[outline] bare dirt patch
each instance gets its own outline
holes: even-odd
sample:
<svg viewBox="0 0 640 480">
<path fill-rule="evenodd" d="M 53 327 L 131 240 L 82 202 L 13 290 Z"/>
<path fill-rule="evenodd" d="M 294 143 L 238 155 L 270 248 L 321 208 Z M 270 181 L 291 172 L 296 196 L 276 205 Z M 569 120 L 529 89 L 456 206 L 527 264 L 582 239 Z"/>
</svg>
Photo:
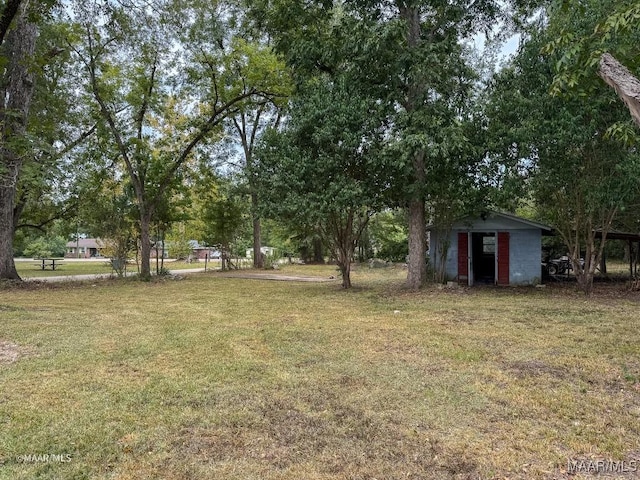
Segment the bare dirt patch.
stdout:
<svg viewBox="0 0 640 480">
<path fill-rule="evenodd" d="M 0 364 L 9 364 L 15 362 L 23 353 L 19 346 L 11 342 L 0 339 Z"/>
<path fill-rule="evenodd" d="M 312 276 L 291 275 L 264 273 L 228 272 L 224 273 L 217 273 L 217 277 L 236 278 L 242 279 L 261 280 L 281 281 L 298 282 L 313 282 L 311 283 L 329 282 L 335 280 L 335 276 L 326 277 Z"/>
<path fill-rule="evenodd" d="M 531 376 L 536 376 L 547 375 L 561 379 L 570 378 L 571 373 L 561 368 L 552 366 L 538 360 L 529 360 L 527 361 L 518 361 L 507 364 L 509 368 L 517 378 L 523 378 Z"/>
</svg>

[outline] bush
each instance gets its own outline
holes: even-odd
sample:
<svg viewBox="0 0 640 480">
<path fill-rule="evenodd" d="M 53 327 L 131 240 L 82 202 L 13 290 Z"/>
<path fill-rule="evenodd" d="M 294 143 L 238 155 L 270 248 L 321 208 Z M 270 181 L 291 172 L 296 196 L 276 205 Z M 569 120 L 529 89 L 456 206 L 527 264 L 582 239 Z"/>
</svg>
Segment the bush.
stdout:
<svg viewBox="0 0 640 480">
<path fill-rule="evenodd" d="M 36 258 L 39 257 L 63 257 L 66 251 L 66 242 L 64 238 L 58 236 L 54 237 L 47 237 L 43 236 L 35 239 L 27 244 L 23 251 L 23 255 Z"/>
</svg>

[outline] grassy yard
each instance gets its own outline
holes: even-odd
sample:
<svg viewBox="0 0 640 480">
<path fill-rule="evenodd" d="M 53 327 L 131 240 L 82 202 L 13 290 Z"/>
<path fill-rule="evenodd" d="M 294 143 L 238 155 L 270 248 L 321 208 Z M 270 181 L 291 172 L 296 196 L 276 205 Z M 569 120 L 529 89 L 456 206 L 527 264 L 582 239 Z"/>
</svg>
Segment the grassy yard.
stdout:
<svg viewBox="0 0 640 480">
<path fill-rule="evenodd" d="M 48 269 L 43 271 L 37 264 L 39 264 L 39 260 L 21 260 L 15 262 L 16 268 L 19 274 L 23 278 L 43 277 L 91 274 L 100 274 L 112 272 L 108 259 L 101 261 L 68 261 L 62 260 L 62 265 L 54 271 Z"/>
<path fill-rule="evenodd" d="M 104 261 L 93 260 L 87 261 L 67 260 L 63 260 L 61 266 L 54 271 L 48 269 L 43 271 L 35 264 L 40 263 L 36 260 L 21 260 L 16 262 L 16 267 L 21 278 L 29 278 L 59 276 L 71 276 L 89 274 L 108 274 L 113 272 L 108 259 L 104 259 Z M 189 263 L 181 261 L 165 261 L 164 268 L 171 270 L 180 270 L 187 269 L 204 268 L 205 264 L 204 261 Z M 214 260 L 208 264 L 208 268 L 219 268 L 220 265 L 218 260 Z M 132 264 L 128 266 L 128 271 L 137 271 L 136 264 Z M 156 266 L 155 259 L 151 264 L 152 272 L 155 272 Z"/>
<path fill-rule="evenodd" d="M 355 270 L 353 290 L 343 292 L 337 283 L 295 283 L 225 278 L 213 273 L 155 282 L 107 281 L 68 285 L 30 285 L 0 289 L 0 479 L 307 479 L 574 479 L 594 477 L 566 474 L 568 460 L 640 460 L 640 297 L 619 292 L 606 285 L 588 300 L 565 284 L 543 289 L 429 289 L 415 294 L 402 289 L 403 269 Z M 328 276 L 336 272 L 329 267 L 287 267 L 284 273 Z M 610 478 L 637 478 L 633 472 Z"/>
</svg>

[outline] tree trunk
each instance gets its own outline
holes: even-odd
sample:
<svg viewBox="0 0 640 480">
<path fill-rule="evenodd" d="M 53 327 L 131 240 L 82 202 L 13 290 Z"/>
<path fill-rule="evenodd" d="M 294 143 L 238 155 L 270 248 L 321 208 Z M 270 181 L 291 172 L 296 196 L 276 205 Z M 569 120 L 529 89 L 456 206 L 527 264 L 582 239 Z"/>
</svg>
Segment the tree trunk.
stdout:
<svg viewBox="0 0 640 480">
<path fill-rule="evenodd" d="M 426 233 L 425 202 L 419 199 L 415 199 L 410 202 L 409 209 L 409 235 L 408 242 L 409 249 L 407 286 L 412 289 L 418 289 L 422 287 L 426 280 Z"/>
<path fill-rule="evenodd" d="M 141 257 L 140 261 L 141 265 L 140 274 L 140 278 L 146 281 L 151 279 L 151 269 L 150 260 L 151 248 L 150 233 L 151 215 L 143 211 L 140 216 L 140 241 Z"/>
<path fill-rule="evenodd" d="M 324 256 L 322 240 L 320 237 L 315 236 L 313 240 L 313 263 L 324 264 Z"/>
<path fill-rule="evenodd" d="M 329 221 L 329 228 L 325 231 L 326 239 L 338 266 L 342 277 L 342 287 L 347 289 L 352 287 L 350 275 L 351 269 L 351 262 L 356 251 L 362 235 L 368 224 L 369 216 L 364 217 L 355 210 L 350 209 L 344 217 L 340 214 L 334 215 Z"/>
<path fill-rule="evenodd" d="M 0 92 L 1 99 L 0 122 L 2 126 L 0 145 L 0 279 L 20 279 L 13 260 L 13 240 L 17 218 L 15 207 L 16 190 L 23 161 L 24 153 L 19 151 L 21 141 L 25 134 L 29 112 L 34 90 L 34 78 L 29 62 L 34 56 L 37 33 L 36 25 L 28 22 L 27 9 L 29 2 L 25 0 L 19 9 L 15 29 L 10 32 L 3 47 L 3 53 L 8 62 L 2 82 L 3 86 Z"/>
<path fill-rule="evenodd" d="M 596 229 L 593 228 L 593 223 L 590 219 L 584 222 L 583 230 L 582 234 L 576 229 L 572 242 L 571 232 L 564 234 L 565 243 L 569 249 L 569 255 L 571 263 L 579 288 L 588 296 L 592 293 L 595 274 L 598 265 L 602 262 L 607 236 L 613 222 L 617 209 L 613 209 L 606 212 L 602 215 L 602 222 L 599 230 L 601 234 L 600 243 L 596 247 Z M 580 261 L 583 244 L 584 243 L 585 254 L 582 265 Z"/>
<path fill-rule="evenodd" d="M 350 276 L 351 266 L 351 261 L 355 252 L 355 245 L 356 241 L 353 238 L 353 232 L 352 227 L 353 223 L 351 217 L 347 223 L 347 228 L 343 228 L 342 232 L 335 232 L 339 234 L 336 237 L 337 243 L 335 251 L 336 262 L 342 277 L 342 286 L 345 290 L 352 287 Z"/>
<path fill-rule="evenodd" d="M 261 223 L 258 211 L 258 198 L 257 193 L 253 192 L 251 195 L 251 204 L 253 220 L 253 267 L 259 269 L 264 268 L 264 261 L 261 249 Z"/>
<path fill-rule="evenodd" d="M 425 197 L 426 176 L 425 167 L 425 149 L 419 148 L 413 153 L 412 166 L 412 174 L 413 192 L 409 202 L 409 248 L 407 286 L 412 289 L 419 289 L 426 283 L 426 232 Z M 395 1 L 401 17 L 406 22 L 406 35 L 407 49 L 415 51 L 413 55 L 418 55 L 417 51 L 421 42 L 421 16 L 419 7 L 400 0 Z M 418 70 L 410 72 L 407 78 L 407 96 L 403 103 L 406 113 L 410 115 L 422 107 L 421 99 L 424 94 L 425 87 L 422 73 Z"/>
<path fill-rule="evenodd" d="M 230 259 L 230 252 L 228 246 L 228 244 L 222 244 L 221 247 L 221 269 L 222 271 L 231 270 Z"/>
<path fill-rule="evenodd" d="M 351 264 L 350 260 L 350 256 L 346 257 L 348 258 L 338 259 L 337 262 L 341 273 L 342 279 L 342 287 L 345 289 L 351 288 L 350 270 Z"/>
<path fill-rule="evenodd" d="M 4 170 L 0 176 L 0 279 L 21 280 L 15 267 L 13 255 L 14 217 L 13 205 L 16 189 L 15 184 L 7 180 L 13 177 L 17 178 L 19 171 L 19 166 L 10 168 L 4 160 L 0 167 Z"/>
</svg>

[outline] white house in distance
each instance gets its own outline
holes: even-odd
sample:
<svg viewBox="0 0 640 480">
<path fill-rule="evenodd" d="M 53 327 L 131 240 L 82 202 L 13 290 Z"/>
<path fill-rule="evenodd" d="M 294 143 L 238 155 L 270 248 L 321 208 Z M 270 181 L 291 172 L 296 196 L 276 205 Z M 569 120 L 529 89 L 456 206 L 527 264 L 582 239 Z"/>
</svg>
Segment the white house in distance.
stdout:
<svg viewBox="0 0 640 480">
<path fill-rule="evenodd" d="M 510 214 L 488 211 L 477 217 L 467 217 L 456 222 L 447 237 L 449 247 L 445 261 L 446 278 L 464 285 L 485 284 L 508 285 L 531 285 L 540 284 L 542 277 L 542 248 L 541 239 L 543 234 L 550 234 L 551 227 Z M 441 260 L 442 237 L 447 233 L 440 232 L 434 227 L 430 227 L 430 262 L 437 269 Z"/>
</svg>

